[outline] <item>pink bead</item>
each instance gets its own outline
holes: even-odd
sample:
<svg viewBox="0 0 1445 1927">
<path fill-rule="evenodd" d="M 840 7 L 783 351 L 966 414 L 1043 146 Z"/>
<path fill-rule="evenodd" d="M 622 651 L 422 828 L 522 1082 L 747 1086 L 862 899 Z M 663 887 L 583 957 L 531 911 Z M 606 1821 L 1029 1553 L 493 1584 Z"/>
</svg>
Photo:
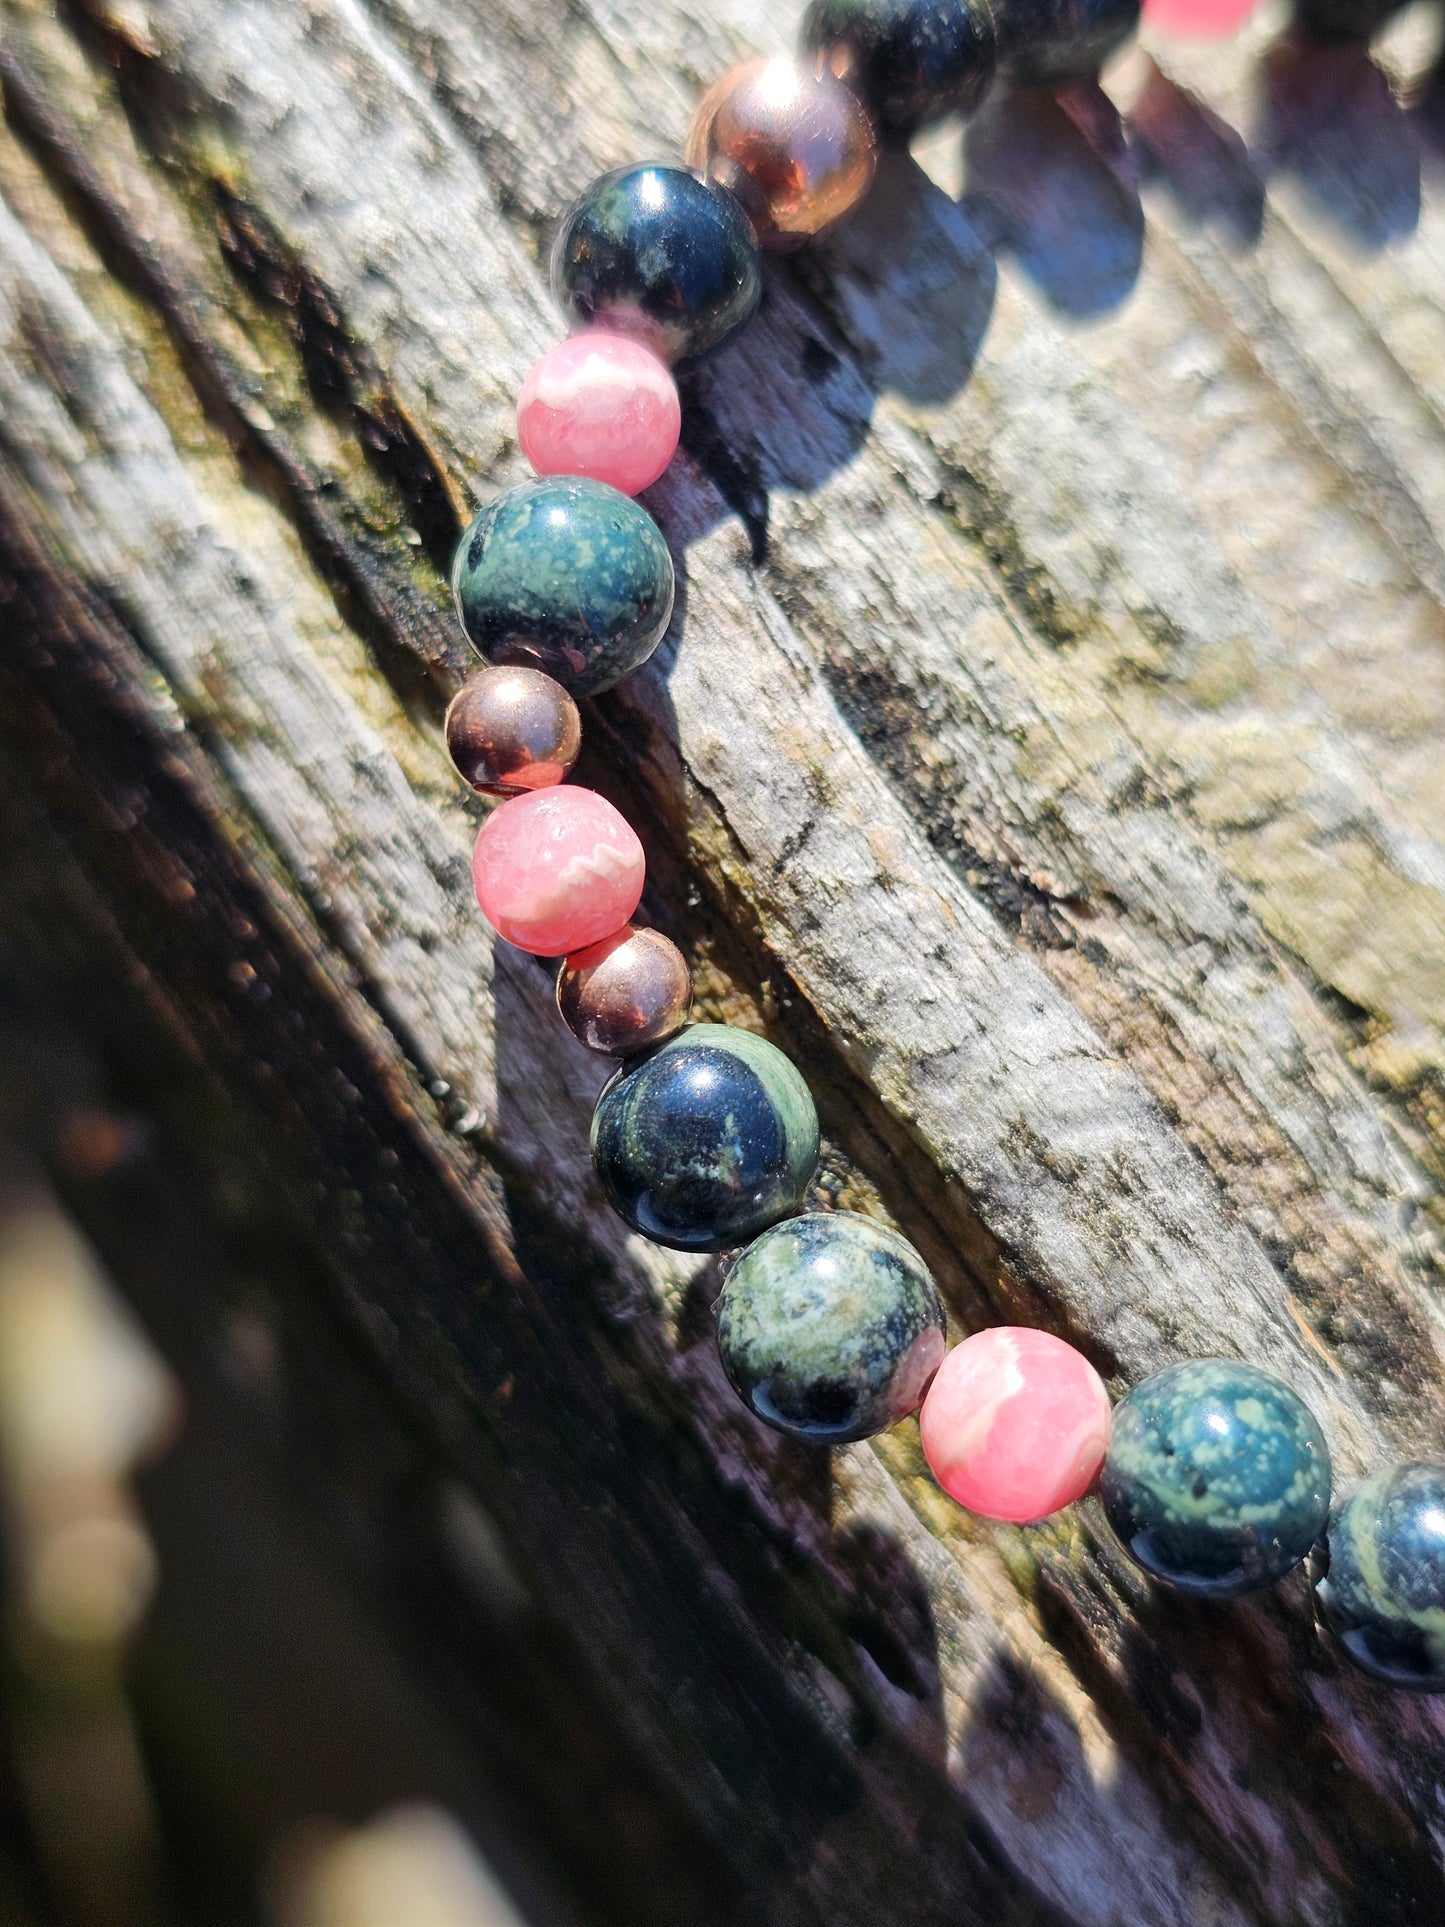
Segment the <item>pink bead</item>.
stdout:
<svg viewBox="0 0 1445 1927">
<path fill-rule="evenodd" d="M 611 803 L 593 791 L 569 785 L 537 791 L 505 801 L 491 814 L 478 836 L 473 859 L 473 882 L 482 914 L 502 937 L 524 950 L 544 956 L 561 956 L 601 941 L 628 923 L 640 899 L 646 869 L 639 837 Z"/>
<path fill-rule="evenodd" d="M 1151 26 L 1163 32 L 1199 38 L 1223 38 L 1236 32 L 1255 10 L 1260 0 L 1144 0 L 1143 15 Z"/>
<path fill-rule="evenodd" d="M 1002 1327 L 983 1330 L 960 1343 L 942 1362 L 924 1402 L 919 1420 L 924 1451 L 937 1482 L 959 1503 L 984 1516 L 1020 1524 L 1038 1520 L 1081 1497 L 1091 1486 L 1102 1463 L 1109 1438 L 1110 1406 L 1107 1390 L 1096 1371 L 1076 1349 L 1050 1334 L 1029 1328 Z"/>
<path fill-rule="evenodd" d="M 665 364 L 643 343 L 618 333 L 593 332 L 577 335 L 548 350 L 533 366 L 522 385 L 517 408 L 518 435 L 524 453 L 540 475 L 563 474 L 594 478 L 630 495 L 648 486 L 662 474 L 676 449 L 680 430 L 680 404 L 676 386 Z"/>
</svg>

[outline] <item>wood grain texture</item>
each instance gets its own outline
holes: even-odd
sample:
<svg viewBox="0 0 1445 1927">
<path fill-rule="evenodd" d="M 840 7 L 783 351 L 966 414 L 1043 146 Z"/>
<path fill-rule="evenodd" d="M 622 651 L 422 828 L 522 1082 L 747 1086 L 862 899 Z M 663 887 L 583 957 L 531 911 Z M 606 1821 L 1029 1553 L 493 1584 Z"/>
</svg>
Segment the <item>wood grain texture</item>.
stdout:
<svg viewBox="0 0 1445 1927">
<path fill-rule="evenodd" d="M 442 571 L 472 500 L 520 476 L 512 397 L 555 329 L 542 265 L 550 224 L 592 174 L 634 156 L 676 151 L 704 80 L 740 54 L 781 44 L 792 28 L 757 0 L 693 9 L 580 0 L 556 15 L 517 0 L 5 0 L 0 141 L 0 497 L 11 536 L 14 716 L 44 714 L 17 734 L 43 791 L 67 756 L 121 740 L 157 796 L 183 772 L 194 862 L 127 847 L 113 747 L 95 767 L 95 822 L 69 832 L 137 957 L 238 1087 L 289 1028 L 323 1025 L 369 1125 L 362 1156 L 328 1141 L 327 1064 L 286 1054 L 285 1092 L 245 1088 L 402 1402 L 448 1410 L 446 1444 L 621 1722 L 738 1886 L 717 1917 L 1343 1923 L 1426 1919 L 1445 1904 L 1437 1835 L 1445 1730 L 1429 1704 L 1387 1698 L 1341 1672 L 1313 1639 L 1303 1582 L 1227 1613 L 1153 1597 L 1111 1550 L 1092 1507 L 1028 1533 L 958 1515 L 930 1488 L 911 1425 L 831 1466 L 759 1432 L 727 1394 L 707 1337 L 716 1269 L 641 1246 L 609 1217 L 584 1154 L 600 1070 L 570 1045 L 539 967 L 490 942 L 469 901 L 470 800 L 458 796 L 438 741 L 440 704 L 464 667 Z M 649 497 L 680 567 L 679 615 L 659 657 L 629 685 L 591 706 L 581 775 L 613 794 L 649 850 L 649 914 L 698 958 L 705 1014 L 763 1025 L 814 1084 L 828 1142 L 823 1194 L 891 1215 L 934 1266 L 964 1328 L 999 1317 L 1046 1324 L 1082 1344 L 1119 1389 L 1172 1357 L 1233 1353 L 1280 1371 L 1326 1420 L 1341 1477 L 1445 1442 L 1440 1177 L 1445 1169 L 1445 284 L 1432 98 L 1407 108 L 1365 55 L 1276 40 L 1276 21 L 1223 52 L 1135 51 L 1111 78 L 1122 126 L 1098 97 L 997 99 L 959 135 L 889 161 L 852 224 L 811 257 L 771 265 L 755 323 L 686 380 L 684 451 Z M 167 890 L 185 939 L 157 935 Z"/>
</svg>

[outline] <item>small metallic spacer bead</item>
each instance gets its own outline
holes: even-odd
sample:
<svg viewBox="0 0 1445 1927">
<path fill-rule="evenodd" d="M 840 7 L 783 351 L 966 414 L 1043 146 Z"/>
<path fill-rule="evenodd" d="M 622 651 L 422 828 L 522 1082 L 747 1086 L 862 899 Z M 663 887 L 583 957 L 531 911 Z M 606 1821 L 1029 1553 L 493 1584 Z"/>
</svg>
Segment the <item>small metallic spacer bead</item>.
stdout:
<svg viewBox="0 0 1445 1927">
<path fill-rule="evenodd" d="M 575 763 L 581 747 L 581 720 L 575 701 L 555 680 L 538 670 L 516 664 L 491 667 L 467 680 L 450 705 L 445 720 L 446 747 L 459 774 L 475 791 L 508 797 L 559 784 Z"/>
<path fill-rule="evenodd" d="M 870 186 L 876 166 L 877 138 L 871 113 L 851 90 L 830 73 L 785 57 L 755 60 L 733 69 L 704 95 L 695 114 L 684 155 L 688 164 L 734 194 L 748 212 L 763 246 L 779 250 L 799 247 L 823 234 L 856 205 Z"/>
<path fill-rule="evenodd" d="M 681 951 L 659 931 L 628 925 L 603 941 L 567 957 L 559 968 L 556 991 L 559 1012 L 571 1031 L 587 1048 L 609 1055 L 629 1055 L 672 1036 L 687 1021 L 692 997 L 691 973 Z"/>
</svg>

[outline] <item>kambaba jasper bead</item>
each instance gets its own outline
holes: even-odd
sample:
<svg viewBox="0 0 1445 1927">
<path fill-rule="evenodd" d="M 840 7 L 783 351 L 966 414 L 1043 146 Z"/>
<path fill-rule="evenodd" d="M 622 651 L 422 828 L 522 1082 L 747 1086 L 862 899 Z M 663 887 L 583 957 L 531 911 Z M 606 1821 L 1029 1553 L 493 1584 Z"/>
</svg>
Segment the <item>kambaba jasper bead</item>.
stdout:
<svg viewBox="0 0 1445 1927">
<path fill-rule="evenodd" d="M 572 321 L 635 335 L 670 360 L 699 355 L 714 347 L 751 315 L 761 295 L 761 272 L 756 237 L 744 210 L 731 195 L 680 167 L 656 164 L 622 167 L 592 183 L 566 213 L 554 246 L 550 273 L 554 297 Z"/>
<path fill-rule="evenodd" d="M 608 690 L 646 661 L 666 631 L 674 600 L 674 570 L 666 542 L 646 510 L 616 489 L 586 478 L 553 477 L 513 487 L 480 511 L 462 538 L 453 568 L 453 589 L 462 626 L 474 649 L 490 663 L 521 663 L 545 671 L 576 697 Z"/>
<path fill-rule="evenodd" d="M 480 830 L 474 850 L 473 877 L 479 908 L 498 934 L 521 949 L 542 956 L 562 956 L 600 941 L 628 922 L 640 899 L 645 875 L 645 857 L 637 834 L 610 802 L 591 790 L 569 785 L 537 791 L 500 804 Z"/>
<path fill-rule="evenodd" d="M 1141 0 L 994 0 L 999 71 L 1017 84 L 1055 86 L 1071 81 L 1095 79 L 1107 58 L 1138 28 Z"/>
<path fill-rule="evenodd" d="M 1402 10 L 1405 0 L 1295 0 L 1294 24 L 1305 38 L 1323 41 L 1368 41 L 1394 15 Z"/>
<path fill-rule="evenodd" d="M 904 136 L 952 112 L 968 114 L 981 103 L 993 77 L 997 56 L 995 22 L 987 0 L 813 0 L 802 21 L 799 45 L 816 60 L 820 72 L 829 72 L 856 92 L 889 135 Z"/>
<path fill-rule="evenodd" d="M 594 1113 L 591 1136 L 594 1166 L 608 1200 L 631 1227 L 660 1244 L 691 1251 L 713 1251 L 738 1246 L 796 1206 L 814 1173 L 819 1152 L 818 1120 L 807 1085 L 789 1059 L 763 1038 L 729 1026 L 696 1023 L 640 1059 L 623 1065 L 602 1093 Z"/>
<path fill-rule="evenodd" d="M 1413 1462 L 1390 1466 L 1361 1483 L 1330 1523 L 1323 1557 L 1319 1558 L 1314 1587 L 1317 1614 L 1338 1648 L 1352 1663 L 1380 1682 L 1423 1692 L 1445 1692 L 1445 1465 Z"/>
<path fill-rule="evenodd" d="M 822 234 L 861 200 L 872 180 L 876 163 L 876 135 L 870 116 L 856 96 L 830 73 L 815 74 L 791 59 L 759 59 L 735 68 L 704 95 L 694 118 L 685 151 L 687 163 L 733 193 L 746 209 L 765 248 L 792 249 Z"/>
<path fill-rule="evenodd" d="M 1140 1383 L 1116 1408 L 1099 1487 L 1106 1515 L 1124 1547 L 1147 1572 L 1179 1589 L 1200 1596 L 1227 1597 L 1271 1584 L 1300 1562 L 1320 1535 L 1328 1518 L 1331 1477 L 1328 1451 L 1319 1424 L 1298 1396 L 1281 1380 L 1252 1366 L 1226 1359 L 1182 1362 Z"/>
<path fill-rule="evenodd" d="M 1080 1352 L 1052 1334 L 1031 1328 L 996 1327 L 972 1335 L 949 1352 L 932 1383 L 920 1415 L 921 1442 L 930 1467 L 940 1486 L 962 1505 L 983 1516 L 1019 1524 L 1040 1520 L 1086 1494 L 1098 1475 L 1110 1436 L 1110 1401 L 1102 1379 Z"/>
<path fill-rule="evenodd" d="M 945 1351 L 944 1317 L 936 1286 L 921 1256 L 900 1235 L 859 1214 L 805 1214 L 776 1225 L 751 1244 L 731 1271 L 715 1310 L 720 1358 L 730 1381 L 753 1413 L 778 1430 L 819 1443 L 837 1444 L 873 1435 L 914 1411 Z"/>
<path fill-rule="evenodd" d="M 473 789 L 486 794 L 510 796 L 560 784 L 577 759 L 581 743 L 581 720 L 575 702 L 553 678 L 523 666 L 490 667 L 469 679 L 448 706 L 444 727 L 448 751 L 458 772 Z"/>
<path fill-rule="evenodd" d="M 520 391 L 517 409 L 518 438 L 524 454 L 538 473 L 589 477 L 632 496 L 656 481 L 670 462 L 679 438 L 681 414 L 677 387 L 666 365 L 644 344 L 627 336 L 596 330 L 572 337 L 548 350 L 531 368 Z"/>
<path fill-rule="evenodd" d="M 578 1040 L 592 1050 L 611 1055 L 632 1055 L 674 1034 L 686 1021 L 692 998 L 691 972 L 680 950 L 659 931 L 627 925 L 600 942 L 568 956 L 558 973 L 556 995 L 560 1015 Z"/>
</svg>

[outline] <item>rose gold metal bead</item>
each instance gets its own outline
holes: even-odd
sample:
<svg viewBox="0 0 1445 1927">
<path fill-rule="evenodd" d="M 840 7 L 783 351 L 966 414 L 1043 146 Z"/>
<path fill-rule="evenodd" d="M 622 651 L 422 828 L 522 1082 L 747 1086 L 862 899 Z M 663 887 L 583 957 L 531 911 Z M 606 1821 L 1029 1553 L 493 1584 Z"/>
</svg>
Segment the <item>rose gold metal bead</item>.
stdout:
<svg viewBox="0 0 1445 1927">
<path fill-rule="evenodd" d="M 679 949 L 657 930 L 627 926 L 602 942 L 567 956 L 559 971 L 556 994 L 559 1011 L 574 1035 L 590 1049 L 610 1055 L 627 1055 L 664 1040 L 683 1026 L 691 1006 L 692 986 L 689 968 Z"/>
<path fill-rule="evenodd" d="M 828 72 L 816 73 L 786 57 L 752 61 L 731 71 L 705 94 L 696 111 L 685 152 L 686 164 L 730 190 L 746 207 L 764 247 L 792 249 L 819 235 L 856 205 L 870 185 L 876 165 L 876 130 L 867 109 L 845 85 Z"/>
<path fill-rule="evenodd" d="M 445 719 L 446 746 L 459 773 L 472 788 L 487 794 L 510 796 L 559 784 L 575 762 L 581 747 L 581 718 L 573 698 L 552 678 L 530 666 L 503 665 L 488 668 L 468 680 L 450 704 Z"/>
</svg>

